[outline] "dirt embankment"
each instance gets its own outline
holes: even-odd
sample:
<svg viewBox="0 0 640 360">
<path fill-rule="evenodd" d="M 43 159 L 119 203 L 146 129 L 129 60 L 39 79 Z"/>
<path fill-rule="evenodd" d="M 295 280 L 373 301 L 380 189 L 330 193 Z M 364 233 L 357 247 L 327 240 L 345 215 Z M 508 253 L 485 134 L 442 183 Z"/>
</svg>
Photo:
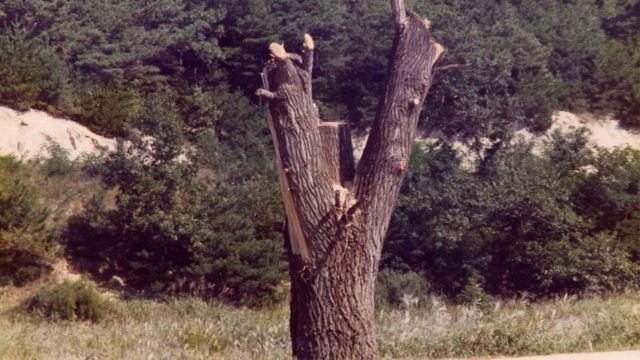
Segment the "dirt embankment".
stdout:
<svg viewBox="0 0 640 360">
<path fill-rule="evenodd" d="M 41 111 L 33 110 L 23 113 L 4 107 L 0 107 L 0 155 L 12 155 L 22 159 L 30 159 L 45 154 L 44 148 L 51 140 L 70 152 L 68 158 L 75 159 L 83 153 L 97 153 L 103 148 L 115 148 L 116 141 L 94 133 L 87 128 L 73 121 L 54 117 L 47 113 Z"/>
<path fill-rule="evenodd" d="M 592 146 L 609 149 L 628 146 L 632 148 L 640 150 L 640 131 L 632 131 L 621 127 L 618 120 L 608 117 L 599 118 L 589 114 L 576 114 L 564 111 L 558 111 L 554 113 L 552 126 L 545 133 L 539 134 L 533 133 L 527 129 L 521 129 L 515 132 L 514 141 L 522 140 L 526 142 L 534 141 L 536 145 L 533 152 L 539 153 L 542 149 L 552 138 L 552 134 L 556 131 L 563 133 L 568 133 L 576 130 L 580 128 L 587 128 Z M 452 144 L 454 148 L 468 152 L 467 146 L 461 142 L 454 139 L 450 139 L 445 136 L 439 131 L 434 131 L 433 133 L 417 137 L 416 141 L 424 143 L 432 143 L 439 140 L 443 140 Z M 354 149 L 354 155 L 358 160 L 361 156 L 368 136 L 367 134 L 360 136 L 355 136 L 353 141 Z"/>
</svg>

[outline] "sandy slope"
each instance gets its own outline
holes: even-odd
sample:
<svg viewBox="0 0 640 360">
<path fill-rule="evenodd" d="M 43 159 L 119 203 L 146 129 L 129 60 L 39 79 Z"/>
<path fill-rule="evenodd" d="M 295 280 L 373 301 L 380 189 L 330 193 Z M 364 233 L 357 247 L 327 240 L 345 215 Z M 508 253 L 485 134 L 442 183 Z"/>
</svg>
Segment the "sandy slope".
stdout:
<svg viewBox="0 0 640 360">
<path fill-rule="evenodd" d="M 70 158 L 76 158 L 82 153 L 95 153 L 104 147 L 111 148 L 115 147 L 115 140 L 98 135 L 78 123 L 64 119 L 56 118 L 42 111 L 31 110 L 25 113 L 20 113 L 5 107 L 0 107 L 0 155 L 12 154 L 20 158 L 32 158 L 42 154 L 43 147 L 49 138 L 68 150 Z M 629 146 L 636 149 L 640 149 L 640 132 L 631 132 L 621 128 L 618 121 L 610 118 L 598 118 L 588 115 L 578 115 L 558 110 L 553 116 L 554 121 L 550 130 L 544 135 L 535 135 L 525 129 L 516 132 L 516 136 L 528 141 L 534 140 L 541 145 L 548 141 L 552 132 L 558 130 L 565 133 L 585 126 L 590 132 L 593 145 L 608 148 L 620 146 Z M 354 137 L 354 155 L 359 158 L 366 142 L 366 137 Z M 417 139 L 427 142 L 435 140 L 440 137 L 435 133 L 427 137 Z M 463 144 L 458 144 L 454 142 L 454 146 L 464 148 Z"/>
<path fill-rule="evenodd" d="M 50 139 L 69 151 L 69 158 L 74 159 L 82 153 L 96 153 L 103 147 L 115 148 L 115 140 L 103 137 L 92 132 L 87 128 L 75 122 L 64 119 L 56 118 L 42 111 L 31 110 L 25 113 L 20 113 L 5 107 L 0 107 L 0 155 L 7 155 L 11 154 L 19 158 L 29 159 L 37 156 L 42 153 L 43 147 Z"/>
<path fill-rule="evenodd" d="M 553 114 L 553 124 L 546 134 L 541 136 L 535 136 L 527 130 L 523 129 L 516 132 L 516 136 L 520 136 L 526 140 L 536 139 L 535 140 L 543 143 L 551 139 L 550 134 L 556 131 L 563 133 L 567 133 L 583 127 L 588 128 L 592 144 L 599 147 L 611 149 L 611 148 L 629 146 L 636 149 L 640 149 L 640 132 L 637 131 L 633 132 L 620 128 L 619 121 L 609 117 L 601 118 L 596 118 L 590 115 L 579 115 L 563 111 L 559 111 Z"/>
<path fill-rule="evenodd" d="M 609 149 L 628 146 L 632 148 L 640 150 L 640 131 L 629 131 L 620 127 L 619 121 L 609 117 L 601 118 L 597 118 L 589 114 L 585 114 L 579 115 L 564 111 L 558 111 L 553 114 L 553 123 L 550 129 L 544 134 L 535 134 L 526 129 L 521 129 L 515 132 L 515 140 L 533 141 L 537 144 L 534 147 L 534 152 L 539 153 L 542 149 L 551 139 L 551 134 L 557 131 L 564 133 L 571 132 L 583 127 L 587 129 L 590 135 L 591 145 Z M 427 136 L 418 136 L 416 141 L 426 143 L 431 143 L 438 140 L 442 140 L 450 142 L 454 148 L 467 152 L 468 148 L 462 143 L 453 139 L 449 139 L 439 131 L 435 131 Z M 360 136 L 355 136 L 353 140 L 354 152 L 354 156 L 358 159 L 361 157 L 368 135 L 367 134 Z M 474 154 L 467 154 L 472 157 Z"/>
</svg>

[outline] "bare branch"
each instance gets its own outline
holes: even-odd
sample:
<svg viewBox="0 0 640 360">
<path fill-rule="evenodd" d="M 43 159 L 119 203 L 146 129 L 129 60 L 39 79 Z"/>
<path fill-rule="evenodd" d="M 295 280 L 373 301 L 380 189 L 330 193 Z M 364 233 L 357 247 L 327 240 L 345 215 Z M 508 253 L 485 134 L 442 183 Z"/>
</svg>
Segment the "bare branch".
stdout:
<svg viewBox="0 0 640 360">
<path fill-rule="evenodd" d="M 277 96 L 277 94 L 275 93 L 262 88 L 260 88 L 256 90 L 256 95 L 260 97 L 263 97 L 267 99 L 272 100 L 276 98 Z"/>
<path fill-rule="evenodd" d="M 314 52 L 315 46 L 313 38 L 307 33 L 305 33 L 303 43 L 303 59 L 302 64 L 303 68 L 308 74 L 308 86 L 307 88 L 310 98 L 313 99 L 312 88 L 312 82 L 313 62 Z M 315 116 L 319 119 L 319 113 L 316 105 L 313 102 L 313 112 Z"/>
<path fill-rule="evenodd" d="M 463 63 L 461 64 L 451 64 L 435 67 L 433 71 L 434 73 L 437 72 L 442 72 L 447 71 L 458 68 L 463 67 L 467 67 L 473 64 L 469 63 Z"/>
<path fill-rule="evenodd" d="M 404 3 L 404 0 L 391 0 L 391 4 L 393 15 L 394 20 L 396 24 L 396 28 L 401 31 L 406 27 L 407 23 L 406 15 L 406 11 Z"/>
<path fill-rule="evenodd" d="M 313 63 L 314 49 L 315 47 L 313 39 L 309 34 L 304 34 L 303 49 L 303 68 L 308 72 L 310 76 L 312 75 Z"/>
</svg>

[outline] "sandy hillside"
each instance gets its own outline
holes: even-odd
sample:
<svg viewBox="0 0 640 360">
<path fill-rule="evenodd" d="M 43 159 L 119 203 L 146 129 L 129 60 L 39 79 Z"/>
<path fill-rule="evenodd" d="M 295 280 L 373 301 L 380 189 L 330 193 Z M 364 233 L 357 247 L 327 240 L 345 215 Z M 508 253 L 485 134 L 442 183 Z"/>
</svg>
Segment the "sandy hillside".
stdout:
<svg viewBox="0 0 640 360">
<path fill-rule="evenodd" d="M 75 122 L 64 119 L 56 118 L 42 111 L 31 110 L 25 113 L 21 113 L 5 107 L 0 107 L 0 155 L 7 155 L 11 154 L 19 158 L 30 159 L 43 154 L 43 146 L 47 144 L 50 139 L 69 151 L 69 158 L 74 159 L 83 153 L 98 153 L 103 147 L 115 148 L 115 140 L 98 135 L 92 132 L 87 128 Z"/>
<path fill-rule="evenodd" d="M 612 148 L 629 146 L 636 149 L 640 149 L 640 132 L 633 132 L 620 128 L 619 121 L 609 117 L 599 118 L 589 115 L 577 115 L 569 112 L 559 111 L 553 114 L 553 124 L 546 134 L 541 136 L 535 136 L 525 129 L 517 131 L 516 135 L 528 140 L 534 139 L 542 144 L 551 138 L 550 134 L 557 130 L 563 133 L 574 131 L 582 127 L 588 128 L 592 144 L 599 147 L 611 149 Z"/>
<path fill-rule="evenodd" d="M 525 141 L 536 141 L 534 152 L 540 152 L 547 142 L 551 141 L 551 134 L 557 130 L 563 133 L 571 132 L 583 127 L 587 128 L 590 134 L 591 145 L 603 148 L 611 149 L 617 147 L 622 147 L 629 146 L 632 148 L 640 150 L 640 131 L 629 131 L 620 127 L 619 121 L 609 117 L 599 118 L 593 116 L 589 114 L 581 115 L 563 111 L 558 111 L 553 114 L 553 123 L 550 129 L 544 134 L 534 134 L 526 129 L 517 130 L 515 134 L 515 139 L 521 139 Z M 466 151 L 467 147 L 458 141 L 448 139 L 439 131 L 435 131 L 427 136 L 418 136 L 417 142 L 431 143 L 440 140 L 450 141 L 454 148 Z M 362 136 L 356 136 L 353 141 L 354 149 L 354 156 L 359 159 L 366 143 L 367 135 Z"/>
<path fill-rule="evenodd" d="M 98 135 L 92 132 L 87 128 L 73 121 L 54 117 L 42 111 L 33 110 L 23 113 L 4 107 L 0 107 L 0 155 L 12 154 L 20 158 L 29 159 L 43 154 L 43 147 L 50 139 L 69 151 L 70 158 L 75 159 L 82 153 L 97 153 L 103 147 L 115 148 L 115 140 Z M 528 141 L 534 140 L 541 145 L 550 139 L 550 134 L 556 130 L 563 132 L 568 132 L 585 126 L 591 133 L 592 144 L 600 147 L 611 148 L 622 146 L 629 146 L 636 149 L 640 149 L 640 132 L 631 132 L 621 128 L 617 120 L 609 118 L 598 118 L 588 115 L 578 115 L 558 110 L 553 116 L 554 121 L 550 130 L 544 135 L 535 135 L 525 129 L 516 132 L 517 136 Z M 354 155 L 359 158 L 366 142 L 366 136 L 354 137 Z M 434 134 L 418 139 L 427 142 L 436 140 L 440 136 Z M 454 144 L 458 146 L 463 148 L 462 144 Z"/>
</svg>

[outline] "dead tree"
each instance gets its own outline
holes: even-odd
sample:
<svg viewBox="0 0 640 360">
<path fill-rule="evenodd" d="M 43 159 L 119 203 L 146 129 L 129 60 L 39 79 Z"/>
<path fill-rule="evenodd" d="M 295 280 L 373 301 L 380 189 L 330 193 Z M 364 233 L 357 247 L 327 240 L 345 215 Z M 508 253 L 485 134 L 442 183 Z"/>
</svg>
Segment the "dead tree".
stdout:
<svg viewBox="0 0 640 360">
<path fill-rule="evenodd" d="M 408 165 L 412 143 L 420 111 L 432 81 L 435 66 L 445 50 L 431 38 L 428 21 L 411 12 L 405 12 L 403 0 L 391 0 L 396 33 L 391 61 L 384 95 L 380 101 L 373 126 L 358 167 L 354 169 L 350 132 L 346 124 L 321 121 L 312 99 L 311 83 L 314 46 L 311 36 L 305 33 L 302 56 L 285 52 L 284 46 L 274 43 L 269 46 L 272 58 L 267 62 L 262 74 L 263 86 L 256 94 L 268 100 L 269 122 L 275 146 L 287 219 L 291 285 L 291 311 L 290 326 L 293 354 L 298 359 L 377 359 L 377 347 L 374 331 L 374 289 L 384 237 Z"/>
</svg>

